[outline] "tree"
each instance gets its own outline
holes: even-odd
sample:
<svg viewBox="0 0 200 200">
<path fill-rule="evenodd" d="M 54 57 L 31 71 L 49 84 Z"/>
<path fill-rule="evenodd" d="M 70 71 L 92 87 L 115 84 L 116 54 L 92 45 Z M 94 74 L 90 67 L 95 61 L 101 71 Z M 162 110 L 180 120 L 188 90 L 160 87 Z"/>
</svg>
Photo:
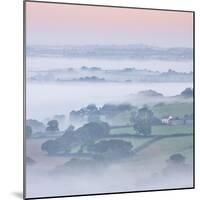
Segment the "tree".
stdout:
<svg viewBox="0 0 200 200">
<path fill-rule="evenodd" d="M 59 153 L 63 153 L 70 152 L 71 148 L 70 149 L 70 145 L 67 144 L 66 141 L 63 141 L 62 138 L 58 138 L 60 139 L 53 140 L 49 140 L 43 143 L 41 147 L 42 150 L 47 152 L 47 153 L 51 155 L 55 155 Z"/>
<path fill-rule="evenodd" d="M 176 164 L 174 165 L 180 164 L 184 164 L 185 162 L 185 156 L 181 155 L 183 154 L 177 153 L 176 154 L 172 154 L 167 161 L 169 164 Z"/>
<path fill-rule="evenodd" d="M 94 104 L 89 104 L 86 108 L 88 112 L 93 112 L 98 110 L 97 106 Z"/>
<path fill-rule="evenodd" d="M 154 116 L 152 111 L 147 108 L 148 107 L 144 107 L 140 109 L 139 109 L 135 117 L 134 126 L 135 131 L 136 129 L 137 134 L 150 135 L 151 133 L 151 129 L 152 123 L 151 123 Z"/>
<path fill-rule="evenodd" d="M 181 92 L 181 96 L 186 97 L 192 97 L 193 95 L 193 90 L 190 88 L 186 88 L 185 90 Z"/>
<path fill-rule="evenodd" d="M 117 139 L 111 139 L 109 140 L 102 140 L 99 142 L 92 144 L 87 145 L 87 150 L 90 152 L 100 154 L 104 156 L 104 158 L 111 159 L 117 159 L 125 157 L 130 155 L 130 153 L 133 147 L 131 143 L 123 140 Z"/>
<path fill-rule="evenodd" d="M 91 122 L 87 124 L 86 124 L 83 126 L 79 128 L 75 131 L 77 135 L 81 138 L 82 141 L 86 141 L 86 142 L 90 140 L 93 140 L 107 136 L 109 134 L 110 128 L 108 124 L 109 123 L 103 122 Z"/>
<path fill-rule="evenodd" d="M 134 123 L 136 119 L 137 112 L 136 111 L 132 111 L 134 112 L 131 112 L 130 120 L 128 120 L 132 123 Z"/>
<path fill-rule="evenodd" d="M 188 179 L 188 181 L 190 181 L 192 176 L 193 171 L 193 167 L 185 162 L 185 156 L 180 153 L 174 153 L 176 154 L 172 154 L 167 161 L 167 165 L 166 166 L 162 171 L 163 175 L 165 175 L 165 177 L 173 177 L 180 178 L 184 177 L 184 179 Z"/>
<path fill-rule="evenodd" d="M 61 137 L 58 137 L 54 140 L 49 140 L 42 144 L 42 151 L 46 151 L 50 154 L 55 154 L 67 152 L 68 154 L 71 150 L 71 148 L 80 146 L 85 144 L 91 141 L 102 138 L 109 134 L 110 129 L 108 124 L 104 122 L 98 122 L 100 123 L 95 122 L 91 122 L 75 130 L 73 126 L 70 126 Z"/>
<path fill-rule="evenodd" d="M 47 124 L 46 132 L 47 131 L 51 132 L 55 132 L 59 131 L 59 126 L 58 128 L 59 125 L 57 120 L 50 120 Z"/>
<path fill-rule="evenodd" d="M 31 126 L 26 126 L 26 137 L 29 138 L 32 136 L 32 130 Z"/>
<path fill-rule="evenodd" d="M 99 111 L 95 111 L 91 113 L 88 113 L 88 117 L 86 118 L 88 118 L 88 122 L 100 122 L 101 121 Z"/>
<path fill-rule="evenodd" d="M 42 144 L 41 148 L 43 151 L 47 151 L 49 155 L 50 154 L 56 154 L 58 151 L 59 153 L 60 147 L 59 143 L 55 140 L 50 140 L 46 141 L 46 142 Z"/>
<path fill-rule="evenodd" d="M 100 120 L 100 113 L 96 105 L 94 104 L 90 104 L 86 107 L 86 111 L 85 115 L 87 116 L 87 121 L 90 122 L 99 122 Z"/>
<path fill-rule="evenodd" d="M 31 127 L 32 129 L 32 133 L 37 132 L 41 132 L 45 131 L 45 125 L 41 122 L 37 120 L 31 119 L 30 119 L 26 121 L 26 125 Z"/>
<path fill-rule="evenodd" d="M 74 110 L 70 112 L 69 116 L 71 121 L 74 122 L 78 122 L 76 121 L 80 122 L 84 120 L 85 112 L 82 108 L 81 110 L 75 111 Z"/>
<path fill-rule="evenodd" d="M 118 110 L 121 112 L 129 111 L 134 107 L 130 104 L 126 103 L 122 104 L 119 104 L 118 106 Z"/>
<path fill-rule="evenodd" d="M 118 112 L 118 110 L 117 105 L 111 104 L 106 104 L 100 109 L 100 113 L 105 116 L 107 117 L 111 117 L 115 116 Z"/>
</svg>

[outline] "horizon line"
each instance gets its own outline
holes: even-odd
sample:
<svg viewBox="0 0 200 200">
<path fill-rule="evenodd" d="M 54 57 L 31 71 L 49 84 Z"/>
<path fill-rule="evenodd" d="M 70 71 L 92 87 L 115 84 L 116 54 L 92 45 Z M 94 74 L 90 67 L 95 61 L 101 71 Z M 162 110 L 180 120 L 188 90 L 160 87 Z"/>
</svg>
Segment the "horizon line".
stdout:
<svg viewBox="0 0 200 200">
<path fill-rule="evenodd" d="M 186 48 L 193 49 L 192 45 L 191 47 L 187 46 L 164 46 L 160 45 L 162 46 L 155 45 L 155 46 L 150 44 L 140 43 L 131 43 L 129 44 L 27 44 L 26 47 L 30 47 L 33 46 L 37 47 L 41 46 L 42 48 L 42 46 L 53 47 L 66 47 L 70 46 L 77 47 L 89 46 L 93 47 L 98 46 L 139 46 L 143 47 L 158 48 L 164 48 L 168 49 L 173 48 Z"/>
</svg>

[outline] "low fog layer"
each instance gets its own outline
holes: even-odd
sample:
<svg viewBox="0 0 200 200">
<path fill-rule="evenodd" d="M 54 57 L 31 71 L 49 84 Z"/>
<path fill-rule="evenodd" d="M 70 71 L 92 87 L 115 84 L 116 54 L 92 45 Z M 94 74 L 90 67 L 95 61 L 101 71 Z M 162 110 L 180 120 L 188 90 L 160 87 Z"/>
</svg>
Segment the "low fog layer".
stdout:
<svg viewBox="0 0 200 200">
<path fill-rule="evenodd" d="M 141 191 L 146 190 L 179 188 L 192 187 L 193 185 L 192 166 L 185 164 L 172 164 L 171 166 L 164 161 L 166 160 L 158 160 L 150 158 L 142 162 L 142 165 L 134 164 L 134 160 L 129 162 L 125 160 L 124 162 L 115 163 L 108 165 L 102 166 L 102 163 L 94 167 L 88 163 L 88 167 L 74 165 L 73 169 L 68 170 L 61 166 L 59 166 L 57 170 L 43 170 L 31 167 L 27 167 L 27 191 L 28 197 L 43 196 L 52 196 L 69 195 L 86 194 L 103 193 L 133 191 Z M 138 155 L 137 159 L 143 155 Z"/>
<path fill-rule="evenodd" d="M 173 96 L 178 94 L 186 88 L 192 87 L 192 83 L 146 83 L 121 84 L 117 83 L 117 84 L 112 83 L 108 84 L 100 83 L 91 84 L 87 83 L 51 84 L 38 84 L 36 83 L 27 85 L 27 119 L 34 118 L 41 120 L 54 116 L 55 114 L 59 114 L 68 113 L 72 110 L 77 109 L 89 104 L 94 103 L 100 106 L 106 103 L 110 103 L 133 102 L 130 98 L 132 94 L 136 94 L 140 91 L 151 89 L 161 93 L 167 96 Z M 141 103 L 141 101 L 134 101 L 135 105 L 143 105 L 145 102 Z M 77 101 L 78 98 L 81 101 Z M 42 112 L 40 111 L 42 106 Z"/>
</svg>

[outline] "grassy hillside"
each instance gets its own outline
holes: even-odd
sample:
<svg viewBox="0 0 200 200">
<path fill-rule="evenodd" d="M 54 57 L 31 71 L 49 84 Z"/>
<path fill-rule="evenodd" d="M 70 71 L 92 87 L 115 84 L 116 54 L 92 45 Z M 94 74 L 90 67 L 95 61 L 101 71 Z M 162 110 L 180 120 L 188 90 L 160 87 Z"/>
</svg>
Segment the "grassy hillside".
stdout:
<svg viewBox="0 0 200 200">
<path fill-rule="evenodd" d="M 175 125 L 171 126 L 165 125 L 159 125 L 157 126 L 152 126 L 152 134 L 155 135 L 169 134 L 182 133 L 192 133 L 193 131 L 193 126 L 189 125 Z M 134 134 L 136 133 L 134 129 L 135 128 L 129 127 L 125 128 L 112 129 L 110 133 L 113 134 L 121 134 L 125 133 Z"/>
<path fill-rule="evenodd" d="M 191 161 L 192 159 L 193 153 L 192 155 L 193 143 L 193 137 L 189 136 L 188 137 L 170 138 L 166 138 L 156 142 L 140 152 L 139 153 L 140 156 L 145 157 L 156 157 L 158 161 L 159 160 L 162 160 L 167 158 L 171 155 L 175 153 L 181 153 L 186 157 L 186 161 Z"/>
<path fill-rule="evenodd" d="M 164 116 L 170 115 L 173 116 L 182 117 L 186 114 L 192 114 L 193 112 L 193 103 L 174 103 L 170 104 L 166 104 L 158 106 L 154 106 L 152 109 L 153 112 L 156 117 L 161 118 Z"/>
<path fill-rule="evenodd" d="M 189 125 L 175 125 L 171 126 L 165 125 L 161 125 L 159 126 L 153 126 L 152 129 L 152 134 L 157 135 L 173 134 L 180 133 L 193 133 L 193 126 Z"/>
</svg>

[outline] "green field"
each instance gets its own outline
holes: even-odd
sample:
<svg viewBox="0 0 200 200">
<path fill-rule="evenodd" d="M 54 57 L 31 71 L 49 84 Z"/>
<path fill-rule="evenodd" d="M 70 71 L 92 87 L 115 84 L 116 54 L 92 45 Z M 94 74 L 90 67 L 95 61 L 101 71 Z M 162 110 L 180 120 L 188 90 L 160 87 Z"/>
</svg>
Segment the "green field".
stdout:
<svg viewBox="0 0 200 200">
<path fill-rule="evenodd" d="M 189 125 L 160 125 L 156 126 L 153 126 L 152 129 L 152 135 L 157 135 L 168 134 L 185 133 L 193 133 L 193 126 Z M 115 129 L 111 129 L 111 134 L 121 134 L 125 133 L 134 134 L 136 133 L 134 129 L 135 128 L 129 127 L 125 128 L 121 128 Z"/>
<path fill-rule="evenodd" d="M 191 125 L 170 125 L 172 126 L 168 125 L 162 125 L 158 126 L 153 126 L 152 129 L 152 134 L 155 135 L 160 135 L 164 134 L 162 135 L 170 134 L 185 133 L 193 133 L 193 126 Z"/>
<path fill-rule="evenodd" d="M 170 115 L 174 117 L 182 117 L 186 114 L 192 114 L 193 112 L 193 103 L 180 103 L 176 102 L 176 103 L 165 104 L 161 104 L 153 107 L 151 108 L 155 116 L 161 119 L 164 116 Z M 193 126 L 191 125 L 170 125 L 172 126 L 164 125 L 160 125 L 158 126 L 153 126 L 152 129 L 152 134 L 155 135 L 183 133 L 192 133 L 193 131 Z M 112 125 L 119 125 L 117 126 L 130 124 L 130 118 L 132 110 L 131 112 L 127 112 L 117 115 L 108 121 Z M 134 134 L 136 133 L 134 129 L 135 128 L 129 127 L 125 127 L 127 128 L 111 129 L 110 134 L 124 134 L 122 133 Z"/>
<path fill-rule="evenodd" d="M 193 139 L 192 135 L 190 136 L 173 137 L 167 138 L 163 138 L 154 142 L 151 144 L 143 148 L 138 152 L 134 156 L 130 157 L 128 163 L 130 162 L 135 166 L 142 166 L 148 164 L 152 165 L 154 166 L 150 166 L 154 168 L 156 163 L 160 163 L 158 164 L 161 165 L 165 166 L 166 162 L 167 159 L 173 154 L 177 153 L 181 153 L 186 158 L 186 162 L 191 164 L 193 160 Z M 153 139 L 153 138 L 142 137 L 140 138 L 131 137 L 127 138 L 121 137 L 117 137 L 114 139 L 119 139 L 130 142 L 133 146 L 133 150 Z M 110 138 L 105 139 L 110 141 Z M 100 139 L 99 141 L 102 140 L 106 140 L 104 139 Z"/>
<path fill-rule="evenodd" d="M 148 147 L 144 149 L 139 153 L 142 156 L 149 157 L 154 157 L 156 156 L 158 160 L 159 158 L 157 157 L 160 157 L 160 159 L 164 159 L 175 153 L 179 153 L 183 154 L 186 158 L 186 161 L 190 162 L 192 160 L 193 156 L 193 139 L 192 135 L 187 137 L 170 138 L 166 138 L 156 142 Z"/>
<path fill-rule="evenodd" d="M 192 159 L 192 155 L 193 137 L 189 136 L 185 136 L 187 137 L 169 138 L 165 138 L 155 142 L 142 151 L 141 150 L 142 157 L 146 155 L 148 156 L 150 154 L 156 156 L 160 155 L 163 158 L 159 158 L 162 160 L 167 157 L 174 153 L 181 153 L 185 156 L 187 160 L 191 161 Z M 153 126 L 152 129 L 152 135 L 168 135 L 180 133 L 181 134 L 189 133 L 193 133 L 193 126 L 189 125 L 175 125 L 171 126 L 167 125 L 161 125 L 157 126 Z M 133 145 L 133 149 L 134 149 L 144 144 L 150 140 L 152 139 L 144 137 L 140 138 L 131 137 L 129 138 L 117 137 L 118 139 L 122 139 L 129 142 Z M 130 127 L 125 128 L 113 129 L 112 129 L 110 133 L 115 135 L 124 133 L 135 134 L 135 130 Z"/>
<path fill-rule="evenodd" d="M 174 103 L 170 104 L 166 104 L 158 106 L 154 106 L 152 109 L 153 112 L 156 117 L 161 118 L 165 116 L 170 115 L 174 117 L 176 116 L 177 117 L 182 117 L 186 114 L 192 114 L 193 112 L 193 103 Z"/>
<path fill-rule="evenodd" d="M 171 155 L 175 153 L 181 153 L 185 156 L 187 161 L 190 162 L 192 161 L 193 137 L 191 136 L 172 137 L 168 138 L 162 138 L 146 146 L 149 141 L 153 140 L 153 138 L 143 137 L 135 137 L 123 136 L 123 134 L 131 134 L 135 136 L 136 132 L 133 127 L 125 127 L 121 128 L 110 129 L 110 135 L 115 135 L 115 137 L 108 137 L 102 138 L 94 142 L 97 142 L 103 140 L 118 139 L 126 141 L 131 142 L 133 149 L 137 148 L 144 144 L 146 145 L 140 151 L 136 153 L 137 155 L 129 159 L 137 160 L 137 162 L 134 161 L 134 164 L 140 163 L 139 165 L 141 166 L 141 162 L 150 163 L 154 160 L 165 163 L 166 159 Z M 150 108 L 153 112 L 155 116 L 161 119 L 164 116 L 169 115 L 173 116 L 182 117 L 186 114 L 193 114 L 193 103 L 171 103 L 169 104 L 163 104 Z M 168 135 L 177 134 L 187 134 L 185 133 L 192 134 L 193 132 L 193 125 L 158 125 L 156 126 L 152 126 L 152 131 L 151 135 L 156 136 Z M 105 120 L 112 126 L 130 125 L 130 118 L 132 110 L 127 112 L 121 113 L 113 117 Z M 72 153 L 78 152 L 81 146 L 76 146 L 78 147 L 73 148 Z M 88 152 L 86 149 L 84 151 Z"/>
<path fill-rule="evenodd" d="M 135 134 L 136 133 L 134 129 L 135 128 L 129 127 L 125 128 L 123 128 L 111 129 L 110 134 L 122 134 L 126 133 L 131 134 Z"/>
</svg>

